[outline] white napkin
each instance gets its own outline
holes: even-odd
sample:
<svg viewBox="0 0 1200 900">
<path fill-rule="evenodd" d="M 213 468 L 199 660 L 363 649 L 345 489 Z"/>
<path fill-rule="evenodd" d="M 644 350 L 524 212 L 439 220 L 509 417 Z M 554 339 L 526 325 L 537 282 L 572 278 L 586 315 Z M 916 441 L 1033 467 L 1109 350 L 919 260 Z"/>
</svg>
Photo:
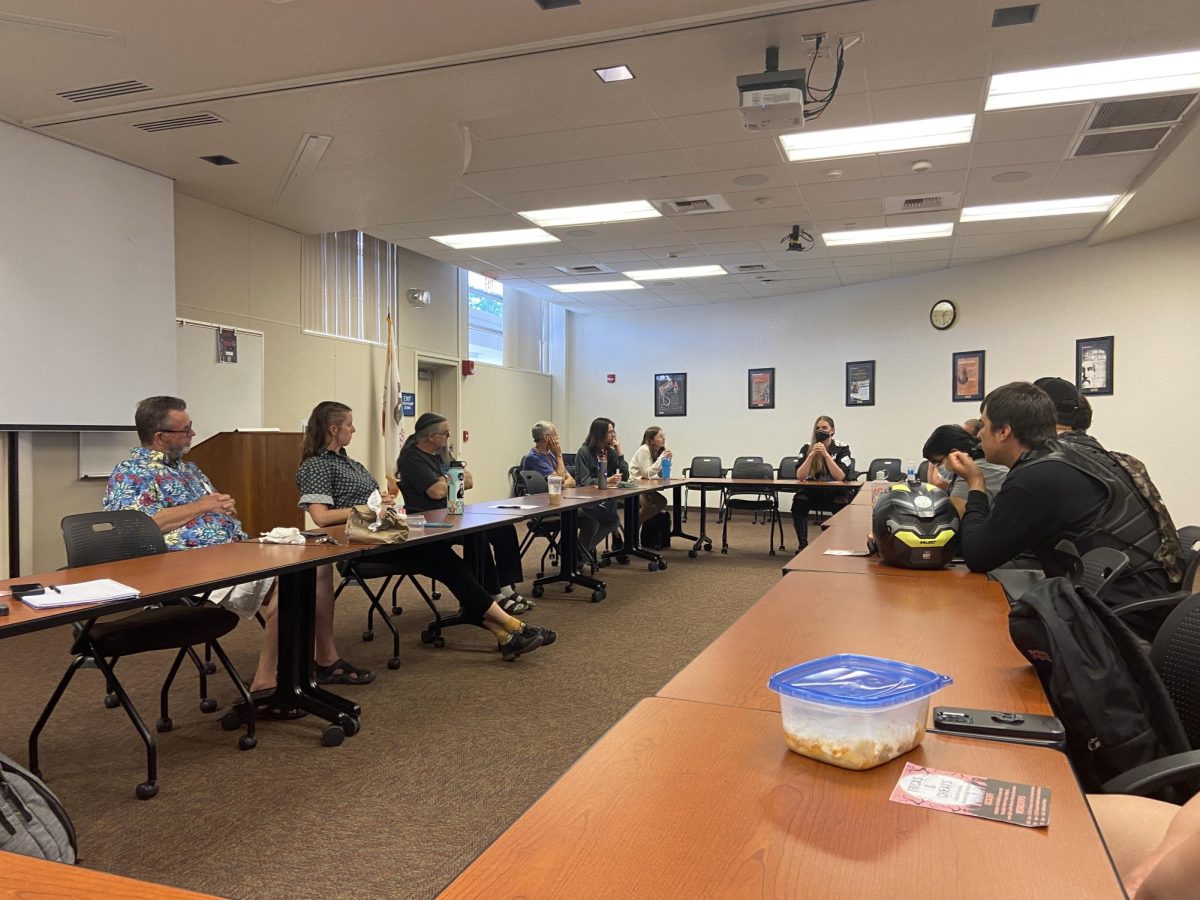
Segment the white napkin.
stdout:
<svg viewBox="0 0 1200 900">
<path fill-rule="evenodd" d="M 264 533 L 260 536 L 260 541 L 266 543 L 289 544 L 306 544 L 306 539 L 299 528 L 293 527 L 275 527 L 270 532 Z"/>
</svg>

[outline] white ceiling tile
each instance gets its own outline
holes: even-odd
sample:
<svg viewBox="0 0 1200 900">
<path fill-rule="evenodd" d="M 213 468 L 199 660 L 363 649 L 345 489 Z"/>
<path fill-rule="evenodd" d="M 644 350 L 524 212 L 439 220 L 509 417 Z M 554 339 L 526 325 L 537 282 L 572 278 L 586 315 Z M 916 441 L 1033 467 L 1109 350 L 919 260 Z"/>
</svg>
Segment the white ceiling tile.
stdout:
<svg viewBox="0 0 1200 900">
<path fill-rule="evenodd" d="M 840 276 L 840 281 L 843 286 L 847 286 L 878 281 L 888 278 L 888 275 L 878 275 L 863 274 L 859 275 L 846 275 Z"/>
<path fill-rule="evenodd" d="M 793 184 L 774 187 L 758 187 L 750 189 L 739 189 L 735 191 L 724 190 L 720 195 L 736 210 L 746 210 L 802 206 L 804 201 L 799 188 Z"/>
<path fill-rule="evenodd" d="M 535 166 L 527 166 L 492 172 L 466 174 L 459 180 L 463 185 L 485 196 L 511 194 L 549 188 L 562 188 L 610 182 L 620 177 L 606 162 L 592 159 Z"/>
<path fill-rule="evenodd" d="M 881 154 L 878 158 L 880 174 L 885 177 L 911 174 L 914 162 L 927 161 L 933 164 L 932 173 L 937 173 L 965 169 L 972 161 L 971 145 L 956 146 Z"/>
<path fill-rule="evenodd" d="M 882 196 L 881 180 L 877 178 L 848 181 L 844 180 L 805 184 L 801 187 L 803 196 L 808 206 L 816 206 L 823 203 L 844 202 L 853 200 L 878 199 Z"/>
<path fill-rule="evenodd" d="M 586 143 L 570 132 L 551 135 L 539 134 L 472 141 L 468 173 L 475 173 L 574 160 L 587 159 L 601 154 L 592 152 Z"/>
<path fill-rule="evenodd" d="M 679 143 L 663 124 L 656 122 L 637 122 L 633 123 L 622 123 L 579 129 L 569 132 L 562 137 L 573 140 L 588 151 L 588 155 L 604 157 L 679 148 Z"/>
<path fill-rule="evenodd" d="M 684 150 L 666 150 L 607 157 L 604 161 L 607 166 L 621 178 L 627 180 L 643 179 L 698 172 L 699 170 Z"/>
<path fill-rule="evenodd" d="M 1154 154 L 1149 152 L 1132 153 L 1064 160 L 1051 180 L 1047 192 L 1047 196 L 1090 196 L 1121 193 L 1132 183 L 1134 179 L 1153 159 Z"/>
<path fill-rule="evenodd" d="M 742 174 L 744 170 L 760 167 L 770 167 L 786 162 L 774 140 L 761 135 L 758 141 L 748 142 L 716 144 L 688 148 L 686 152 L 699 171 L 710 172 L 738 170 L 737 174 Z"/>
<path fill-rule="evenodd" d="M 877 179 L 881 176 L 879 157 L 874 155 L 795 163 L 790 164 L 795 182 L 803 186 L 810 185 L 829 185 L 833 186 L 871 179 Z M 835 178 L 830 176 L 831 172 L 841 173 Z"/>
<path fill-rule="evenodd" d="M 911 263 L 934 262 L 945 262 L 949 257 L 950 253 L 949 249 L 933 250 L 902 250 L 898 247 L 890 254 L 894 265 L 905 265 Z"/>
<path fill-rule="evenodd" d="M 1093 107 L 1092 103 L 1083 103 L 1038 108 L 1002 110 L 981 113 L 977 118 L 973 140 L 975 144 L 997 141 L 1009 141 L 1071 135 L 1077 133 L 1082 127 L 1085 119 Z"/>
<path fill-rule="evenodd" d="M 907 197 L 926 196 L 946 192 L 960 192 L 965 188 L 967 174 L 966 170 L 953 170 L 941 172 L 911 173 L 881 179 L 882 192 L 885 197 L 903 196 Z"/>
<path fill-rule="evenodd" d="M 1007 167 L 1011 169 L 1020 169 L 1023 165 L 1031 163 L 1054 163 L 1063 160 L 1069 152 L 1074 140 L 1074 135 L 983 143 L 975 146 L 972 161 L 973 167 Z"/>
<path fill-rule="evenodd" d="M 473 137 L 487 140 L 533 134 L 546 134 L 557 133 L 563 130 L 563 123 L 552 114 L 543 108 L 522 109 L 521 115 L 507 115 L 475 120 L 463 124 Z"/>
<path fill-rule="evenodd" d="M 843 228 L 849 221 L 858 221 L 864 218 L 877 217 L 883 215 L 883 205 L 881 197 L 867 199 L 839 202 L 832 202 L 811 204 L 808 208 L 811 214 L 810 220 L 835 221 L 840 221 Z"/>
<path fill-rule="evenodd" d="M 869 95 L 873 123 L 880 123 L 974 113 L 986 92 L 986 80 L 980 77 L 961 80 L 943 81 L 939 83 L 922 83 L 906 87 L 888 88 L 873 90 Z"/>
<path fill-rule="evenodd" d="M 892 268 L 892 273 L 894 277 L 917 274 L 944 269 L 947 265 L 947 261 L 931 262 L 893 263 Z"/>
<path fill-rule="evenodd" d="M 1026 220 L 1027 226 L 1022 232 L 1043 232 L 1052 231 L 1088 234 L 1104 220 L 1106 213 L 1095 213 L 1078 215 L 1043 217 Z"/>
<path fill-rule="evenodd" d="M 762 134 L 748 131 L 743 127 L 740 115 L 736 109 L 730 109 L 684 116 L 671 116 L 662 120 L 663 124 L 680 145 L 689 147 L 730 142 L 737 142 L 762 139 Z"/>
</svg>

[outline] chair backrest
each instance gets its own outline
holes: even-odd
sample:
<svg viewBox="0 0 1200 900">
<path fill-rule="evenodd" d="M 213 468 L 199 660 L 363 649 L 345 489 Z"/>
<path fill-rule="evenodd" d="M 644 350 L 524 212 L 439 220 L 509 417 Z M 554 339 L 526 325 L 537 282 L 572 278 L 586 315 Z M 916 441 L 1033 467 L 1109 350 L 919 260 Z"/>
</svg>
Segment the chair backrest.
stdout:
<svg viewBox="0 0 1200 900">
<path fill-rule="evenodd" d="M 802 458 L 798 456 L 786 456 L 781 459 L 777 472 L 778 479 L 795 479 L 797 470 L 799 466 L 802 462 Z"/>
<path fill-rule="evenodd" d="M 723 477 L 724 473 L 722 463 L 720 457 L 708 456 L 700 456 L 692 458 L 691 466 L 689 468 L 689 474 L 694 477 Z"/>
<path fill-rule="evenodd" d="M 520 477 L 522 478 L 526 494 L 539 494 L 548 492 L 548 485 L 545 476 L 539 472 L 528 470 L 520 470 Z"/>
<path fill-rule="evenodd" d="M 750 462 L 757 463 L 763 462 L 763 456 L 740 456 L 735 458 L 734 465 L 734 469 L 736 469 L 740 463 Z"/>
<path fill-rule="evenodd" d="M 64 517 L 60 523 L 69 567 L 93 565 L 168 552 L 163 534 L 152 518 L 137 510 L 122 510 L 77 514 Z"/>
<path fill-rule="evenodd" d="M 928 460 L 924 460 L 918 465 L 917 472 L 917 477 L 919 482 L 926 482 L 928 479 L 928 473 L 930 464 Z"/>
<path fill-rule="evenodd" d="M 735 463 L 731 474 L 734 479 L 742 478 L 749 479 L 774 479 L 774 469 L 767 463 L 749 458 L 739 458 Z"/>
<path fill-rule="evenodd" d="M 526 491 L 525 483 L 521 476 L 521 469 L 519 465 L 508 468 L 508 474 L 510 485 L 510 497 L 516 497 L 524 495 Z"/>
<path fill-rule="evenodd" d="M 876 471 L 884 471 L 886 480 L 890 482 L 899 482 L 904 479 L 904 475 L 901 460 L 897 458 L 877 458 L 872 460 L 866 471 L 867 480 L 874 480 Z"/>
<path fill-rule="evenodd" d="M 1200 593 L 1193 593 L 1175 607 L 1157 632 L 1151 648 L 1151 659 L 1170 695 L 1193 750 L 1200 747 Z"/>
<path fill-rule="evenodd" d="M 574 477 L 576 473 L 575 471 L 576 459 L 577 453 L 563 453 L 562 456 L 564 467 L 568 473 Z"/>
</svg>

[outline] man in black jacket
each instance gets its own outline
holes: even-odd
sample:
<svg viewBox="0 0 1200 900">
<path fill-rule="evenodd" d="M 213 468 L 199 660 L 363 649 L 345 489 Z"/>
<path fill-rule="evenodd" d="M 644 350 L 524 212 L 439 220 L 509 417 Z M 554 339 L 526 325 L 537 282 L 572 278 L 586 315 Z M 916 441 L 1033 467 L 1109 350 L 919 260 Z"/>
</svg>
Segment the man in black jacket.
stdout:
<svg viewBox="0 0 1200 900">
<path fill-rule="evenodd" d="M 989 501 L 982 472 L 968 455 L 954 450 L 947 458 L 947 465 L 967 482 L 970 491 L 962 521 L 962 548 L 965 561 L 973 571 L 987 572 L 1026 552 L 1035 556 L 1048 576 L 1070 573 L 1075 559 L 1057 548 L 1064 539 L 1074 545 L 1080 556 L 1099 546 L 1115 547 L 1130 556 L 1130 567 L 1107 589 L 1104 599 L 1111 605 L 1168 593 L 1175 588 L 1165 568 L 1153 556 L 1165 539 L 1154 513 L 1117 462 L 1098 446 L 1055 440 L 1055 404 L 1043 390 L 1026 382 L 1014 382 L 990 392 L 982 404 L 980 440 L 987 460 L 1011 469 L 994 501 Z"/>
</svg>

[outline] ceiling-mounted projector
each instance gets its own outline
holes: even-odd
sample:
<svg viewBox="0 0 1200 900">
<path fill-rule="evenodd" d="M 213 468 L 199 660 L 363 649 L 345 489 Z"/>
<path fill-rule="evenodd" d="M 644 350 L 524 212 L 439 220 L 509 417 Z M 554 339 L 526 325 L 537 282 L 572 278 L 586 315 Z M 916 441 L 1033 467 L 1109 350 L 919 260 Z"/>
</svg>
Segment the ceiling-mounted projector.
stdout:
<svg viewBox="0 0 1200 900">
<path fill-rule="evenodd" d="M 744 128 L 751 131 L 767 131 L 803 127 L 806 77 L 806 69 L 795 69 L 782 71 L 767 71 L 759 74 L 738 76 L 736 80 L 740 98 L 739 110 Z"/>
</svg>

